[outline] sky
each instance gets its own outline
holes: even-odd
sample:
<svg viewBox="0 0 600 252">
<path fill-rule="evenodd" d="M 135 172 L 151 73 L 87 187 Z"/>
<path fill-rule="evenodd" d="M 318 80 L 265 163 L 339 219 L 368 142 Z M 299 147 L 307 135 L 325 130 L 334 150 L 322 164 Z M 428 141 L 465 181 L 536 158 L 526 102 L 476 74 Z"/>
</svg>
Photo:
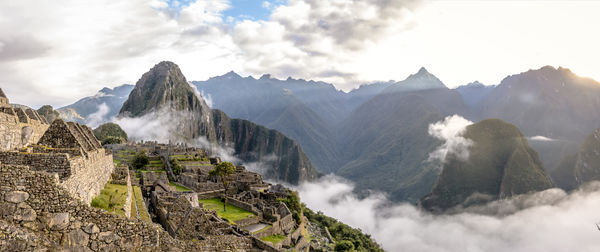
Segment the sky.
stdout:
<svg viewBox="0 0 600 252">
<path fill-rule="evenodd" d="M 361 84 L 379 81 L 402 80 L 424 66 L 451 88 L 477 80 L 488 85 L 498 84 L 504 77 L 547 65 L 568 67 L 578 75 L 600 80 L 599 46 L 600 1 L 544 1 L 440 0 L 436 1 L 418 0 L 212 0 L 103 0 L 91 1 L 61 0 L 52 1 L 8 0 L 0 2 L 0 86 L 12 102 L 37 107 L 44 104 L 60 107 L 94 94 L 103 87 L 112 87 L 127 83 L 134 84 L 143 73 L 162 60 L 172 61 L 179 65 L 188 80 L 205 80 L 232 70 L 242 75 L 260 76 L 267 73 L 277 78 L 293 77 L 331 82 L 339 89 L 347 91 Z"/>
</svg>

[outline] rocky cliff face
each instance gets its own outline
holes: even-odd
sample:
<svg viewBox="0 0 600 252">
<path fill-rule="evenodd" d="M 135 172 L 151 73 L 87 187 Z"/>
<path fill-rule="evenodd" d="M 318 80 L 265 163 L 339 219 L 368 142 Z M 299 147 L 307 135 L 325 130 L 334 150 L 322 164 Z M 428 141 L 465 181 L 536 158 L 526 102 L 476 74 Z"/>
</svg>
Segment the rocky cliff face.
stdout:
<svg viewBox="0 0 600 252">
<path fill-rule="evenodd" d="M 161 62 L 144 74 L 138 82 L 120 111 L 119 117 L 138 117 L 153 113 L 158 114 L 164 113 L 181 115 L 179 119 L 173 122 L 177 127 L 173 140 L 190 142 L 200 137 L 205 137 L 209 142 L 233 148 L 235 156 L 246 162 L 259 162 L 267 168 L 265 175 L 270 178 L 283 180 L 295 184 L 301 181 L 316 178 L 317 173 L 307 157 L 298 145 L 294 141 L 277 131 L 268 129 L 245 120 L 229 118 L 226 114 L 218 110 L 212 110 L 200 95 L 190 86 L 177 65 L 171 62 Z"/>
<path fill-rule="evenodd" d="M 515 126 L 496 119 L 488 119 L 467 127 L 464 137 L 474 142 L 469 148 L 470 157 L 464 160 L 455 155 L 449 153 L 444 163 L 442 171 L 431 193 L 423 198 L 419 203 L 426 209 L 436 211 L 445 210 L 458 205 L 470 205 L 529 192 L 544 190 L 552 187 L 552 183 L 546 174 L 536 152 L 529 146 L 527 140 Z"/>
</svg>

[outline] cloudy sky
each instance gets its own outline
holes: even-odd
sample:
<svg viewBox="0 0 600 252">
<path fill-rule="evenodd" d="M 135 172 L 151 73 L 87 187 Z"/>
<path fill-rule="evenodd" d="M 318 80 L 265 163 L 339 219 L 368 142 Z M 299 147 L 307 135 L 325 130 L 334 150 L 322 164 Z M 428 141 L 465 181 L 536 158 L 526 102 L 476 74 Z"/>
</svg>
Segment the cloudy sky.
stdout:
<svg viewBox="0 0 600 252">
<path fill-rule="evenodd" d="M 84 96 L 88 96 L 105 86 L 112 87 L 125 83 L 135 83 L 141 75 L 162 59 L 173 61 L 179 65 L 189 80 L 203 80 L 233 70 L 243 75 L 259 76 L 267 72 L 278 78 L 294 77 L 332 82 L 340 89 L 348 90 L 362 83 L 384 80 L 401 80 L 423 66 L 452 88 L 478 79 L 485 84 L 498 84 L 505 76 L 548 65 L 569 67 L 578 75 L 600 79 L 599 49 L 600 1 L 488 1 L 348 0 L 140 0 L 52 1 L 6 0 L 0 2 L 0 86 L 13 102 L 36 106 L 44 104 L 59 106 L 69 104 Z"/>
</svg>

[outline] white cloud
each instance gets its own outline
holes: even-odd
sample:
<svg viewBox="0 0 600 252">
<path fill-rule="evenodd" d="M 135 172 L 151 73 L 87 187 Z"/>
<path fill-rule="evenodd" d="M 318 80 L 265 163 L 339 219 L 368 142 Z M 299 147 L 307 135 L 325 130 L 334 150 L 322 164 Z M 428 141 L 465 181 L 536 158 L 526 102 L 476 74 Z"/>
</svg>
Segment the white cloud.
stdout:
<svg viewBox="0 0 600 252">
<path fill-rule="evenodd" d="M 529 139 L 535 141 L 544 141 L 546 142 L 551 141 L 555 141 L 555 139 L 550 138 L 543 136 L 532 136 L 534 137 L 530 137 Z"/>
<path fill-rule="evenodd" d="M 462 160 L 468 160 L 469 156 L 469 152 L 468 148 L 474 143 L 470 140 L 462 136 L 467 126 L 468 126 L 474 123 L 458 115 L 447 116 L 444 120 L 429 125 L 428 134 L 445 142 L 429 155 L 429 161 L 437 160 L 441 162 L 445 161 L 448 154 L 452 154 Z"/>
<path fill-rule="evenodd" d="M 176 62 L 190 80 L 202 80 L 232 70 L 245 74 L 261 75 L 267 72 L 278 78 L 291 77 L 331 81 L 339 88 L 347 90 L 364 81 L 403 79 L 423 65 L 452 88 L 479 78 L 483 83 L 496 84 L 507 75 L 546 65 L 563 65 L 581 75 L 600 78 L 600 70 L 593 60 L 600 57 L 600 50 L 595 50 L 600 41 L 594 25 L 600 22 L 600 1 L 443 1 L 391 0 L 331 1 L 309 0 L 269 1 L 272 13 L 267 21 L 242 20 L 235 22 L 222 14 L 232 4 L 227 0 L 198 0 L 186 6 L 180 5 L 176 10 L 161 0 L 137 0 L 84 2 L 72 0 L 42 1 L 0 1 L 0 85 L 12 101 L 36 107 L 48 103 L 57 107 L 74 102 L 78 98 L 92 94 L 101 87 L 134 82 L 148 69 L 162 59 Z"/>
<path fill-rule="evenodd" d="M 106 103 L 103 103 L 99 105 L 98 104 L 97 111 L 89 115 L 86 119 L 86 124 L 92 128 L 96 128 L 97 127 L 108 120 L 106 117 L 110 111 L 110 109 L 107 105 Z"/>
<path fill-rule="evenodd" d="M 501 252 L 505 251 L 526 252 L 600 251 L 599 232 L 594 224 L 600 220 L 597 210 L 600 206 L 600 183 L 595 183 L 569 194 L 559 189 L 552 189 L 508 200 L 496 201 L 475 209 L 469 209 L 462 213 L 451 215 L 434 215 L 423 211 L 410 204 L 393 204 L 379 193 L 360 200 L 352 192 L 354 186 L 334 176 L 328 176 L 315 183 L 306 183 L 297 188 L 303 201 L 313 210 L 322 212 L 354 227 L 359 228 L 373 236 L 383 247 L 386 251 L 417 251 L 454 252 L 458 251 L 477 252 Z"/>
</svg>

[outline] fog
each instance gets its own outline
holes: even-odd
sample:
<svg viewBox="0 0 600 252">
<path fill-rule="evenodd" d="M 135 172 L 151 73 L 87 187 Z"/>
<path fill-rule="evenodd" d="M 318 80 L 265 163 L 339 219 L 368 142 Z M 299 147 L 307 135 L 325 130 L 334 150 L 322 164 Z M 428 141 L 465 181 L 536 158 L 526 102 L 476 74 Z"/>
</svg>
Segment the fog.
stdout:
<svg viewBox="0 0 600 252">
<path fill-rule="evenodd" d="M 462 160 L 468 160 L 469 156 L 468 147 L 474 143 L 469 139 L 467 139 L 462 136 L 467 126 L 474 123 L 458 115 L 447 116 L 444 120 L 429 125 L 428 131 L 429 135 L 443 141 L 443 144 L 441 145 L 434 151 L 429 154 L 429 161 L 437 160 L 443 162 L 449 153 L 453 154 L 458 158 Z"/>
<path fill-rule="evenodd" d="M 425 212 L 410 204 L 391 204 L 383 194 L 375 194 L 360 200 L 353 192 L 354 186 L 341 178 L 329 175 L 313 183 L 305 183 L 296 188 L 299 192 L 302 200 L 311 210 L 320 211 L 353 227 L 361 229 L 372 236 L 387 251 L 458 251 L 462 252 L 491 251 L 521 251 L 525 252 L 570 251 L 600 251 L 600 232 L 594 223 L 600 221 L 600 182 L 590 184 L 575 192 L 568 194 L 559 189 L 552 189 L 507 200 L 494 201 L 482 206 L 464 209 L 458 214 L 435 215 Z"/>
</svg>

